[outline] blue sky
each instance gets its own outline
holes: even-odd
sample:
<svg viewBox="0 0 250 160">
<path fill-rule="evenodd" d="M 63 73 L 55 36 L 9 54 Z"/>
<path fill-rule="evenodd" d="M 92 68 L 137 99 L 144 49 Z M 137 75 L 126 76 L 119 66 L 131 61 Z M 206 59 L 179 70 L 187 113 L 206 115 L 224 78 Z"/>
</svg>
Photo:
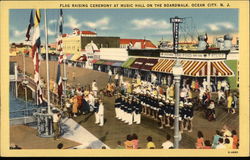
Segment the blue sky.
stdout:
<svg viewBox="0 0 250 160">
<path fill-rule="evenodd" d="M 64 19 L 64 33 L 72 33 L 72 28 L 78 28 L 81 30 L 89 30 L 93 31 L 96 29 L 97 34 L 101 36 L 118 36 L 122 38 L 135 38 L 142 39 L 145 37 L 156 44 L 163 37 L 164 40 L 172 40 L 172 26 L 169 22 L 169 18 L 175 16 L 186 17 L 184 25 L 182 23 L 181 32 L 185 30 L 192 35 L 195 36 L 199 33 L 208 33 L 208 35 L 221 35 L 230 33 L 231 34 L 238 33 L 238 9 L 63 9 Z M 9 29 L 10 33 L 10 42 L 22 42 L 25 40 L 25 36 L 29 22 L 30 10 L 26 9 L 17 9 L 13 10 L 10 10 L 10 24 Z M 47 20 L 49 36 L 49 43 L 54 42 L 56 37 L 56 31 L 57 21 L 59 13 L 59 9 L 51 9 L 47 11 Z M 44 17 L 43 10 L 41 10 L 41 36 L 42 44 L 44 41 Z M 185 35 L 183 32 L 182 36 Z"/>
</svg>

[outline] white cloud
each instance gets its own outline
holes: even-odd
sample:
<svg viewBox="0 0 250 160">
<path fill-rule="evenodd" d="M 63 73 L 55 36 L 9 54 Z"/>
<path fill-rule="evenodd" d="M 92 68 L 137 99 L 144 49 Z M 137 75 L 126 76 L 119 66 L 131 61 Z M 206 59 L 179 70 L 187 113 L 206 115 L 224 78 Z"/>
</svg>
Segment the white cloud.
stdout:
<svg viewBox="0 0 250 160">
<path fill-rule="evenodd" d="M 166 30 L 162 31 L 158 31 L 153 35 L 171 35 L 172 33 L 172 31 Z"/>
<path fill-rule="evenodd" d="M 50 30 L 48 27 L 48 35 L 55 35 L 56 33 L 57 32 Z"/>
<path fill-rule="evenodd" d="M 162 29 L 166 29 L 170 27 L 170 25 L 167 21 L 163 20 L 156 20 L 149 18 L 145 18 L 147 19 L 135 19 L 130 22 L 134 25 L 134 29 L 144 29 L 149 28 Z"/>
<path fill-rule="evenodd" d="M 19 37 L 23 36 L 24 37 L 27 30 L 20 31 L 18 30 L 13 30 L 13 32 L 15 37 Z"/>
<path fill-rule="evenodd" d="M 55 19 L 53 19 L 49 21 L 49 24 L 53 24 L 57 22 L 57 20 Z"/>
<path fill-rule="evenodd" d="M 212 31 L 217 31 L 225 29 L 234 29 L 234 26 L 229 22 L 219 22 L 211 24 L 206 24 L 207 27 Z"/>
<path fill-rule="evenodd" d="M 84 26 L 85 25 L 93 29 L 107 30 L 111 28 L 108 26 L 110 21 L 109 17 L 103 17 L 103 18 L 98 20 L 94 22 L 88 21 L 89 22 L 84 22 Z"/>
<path fill-rule="evenodd" d="M 79 28 L 80 29 L 82 25 L 82 24 L 79 23 L 77 19 L 76 19 L 71 16 L 67 16 L 67 22 L 63 25 L 66 27 L 68 27 L 72 29 L 77 28 Z"/>
</svg>

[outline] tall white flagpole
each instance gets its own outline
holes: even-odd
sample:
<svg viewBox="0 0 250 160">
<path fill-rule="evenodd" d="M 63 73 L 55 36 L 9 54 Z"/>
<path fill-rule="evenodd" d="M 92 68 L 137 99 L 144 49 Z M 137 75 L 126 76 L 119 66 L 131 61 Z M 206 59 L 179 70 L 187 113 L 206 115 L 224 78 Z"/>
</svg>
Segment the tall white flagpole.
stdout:
<svg viewBox="0 0 250 160">
<path fill-rule="evenodd" d="M 44 9 L 44 19 L 45 35 L 45 41 L 46 57 L 46 67 L 47 71 L 46 69 L 47 75 L 47 100 L 48 114 L 52 113 L 51 112 L 50 105 L 50 86 L 49 82 L 50 84 L 49 75 L 49 65 L 48 58 L 49 60 L 48 51 L 48 32 L 47 28 L 46 15 L 46 9 Z"/>
</svg>

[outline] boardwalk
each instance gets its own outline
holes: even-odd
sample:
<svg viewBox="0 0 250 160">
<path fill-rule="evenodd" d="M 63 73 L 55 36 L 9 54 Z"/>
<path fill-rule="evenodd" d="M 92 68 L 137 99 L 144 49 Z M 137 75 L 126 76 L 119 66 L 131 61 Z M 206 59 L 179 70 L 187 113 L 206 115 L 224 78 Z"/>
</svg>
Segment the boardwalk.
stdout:
<svg viewBox="0 0 250 160">
<path fill-rule="evenodd" d="M 157 146 L 157 148 L 160 148 L 161 144 L 165 141 L 165 137 L 167 133 L 173 136 L 173 132 L 170 128 L 162 129 L 157 128 L 159 123 L 147 117 L 142 116 L 142 124 L 129 126 L 118 120 L 114 118 L 114 99 L 109 97 L 105 97 L 104 101 L 105 109 L 104 118 L 105 116 L 105 123 L 103 127 L 100 127 L 94 124 L 94 115 L 92 114 L 80 116 L 74 119 L 77 122 L 100 140 L 106 144 L 111 148 L 115 148 L 118 140 L 123 141 L 125 140 L 127 134 L 137 133 L 139 138 L 141 148 L 145 148 L 146 144 L 146 137 L 150 135 L 153 139 Z M 194 148 L 197 135 L 197 131 L 200 130 L 204 133 L 204 139 L 212 140 L 212 137 L 217 129 L 221 129 L 224 124 L 226 124 L 232 129 L 239 131 L 239 120 L 238 109 L 236 114 L 232 115 L 227 113 L 221 105 L 216 108 L 217 120 L 210 122 L 204 118 L 204 111 L 195 111 L 194 113 L 193 126 L 194 124 L 193 132 L 189 133 L 185 131 L 182 135 L 182 139 L 180 143 L 180 148 Z M 90 84 L 95 79 L 97 82 L 99 90 L 104 87 L 108 80 L 108 75 L 104 73 L 87 69 L 69 66 L 67 67 L 68 75 L 68 83 L 74 86 L 78 85 L 82 86 Z M 50 75 L 51 79 L 55 79 L 56 73 L 56 68 L 57 62 L 50 62 Z M 31 58 L 27 58 L 26 64 L 27 64 L 26 70 L 31 76 L 33 73 L 33 66 Z M 45 67 L 45 62 L 41 62 L 41 76 L 46 80 Z M 17 61 L 21 69 L 22 67 L 22 57 L 13 57 L 10 61 Z M 74 71 L 76 76 L 75 80 L 71 77 Z"/>
</svg>

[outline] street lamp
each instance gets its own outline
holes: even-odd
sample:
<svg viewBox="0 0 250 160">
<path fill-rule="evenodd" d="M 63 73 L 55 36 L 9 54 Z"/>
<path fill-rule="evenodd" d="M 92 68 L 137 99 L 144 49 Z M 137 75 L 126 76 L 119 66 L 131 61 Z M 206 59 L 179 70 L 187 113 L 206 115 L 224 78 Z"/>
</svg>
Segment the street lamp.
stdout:
<svg viewBox="0 0 250 160">
<path fill-rule="evenodd" d="M 180 133 L 179 132 L 179 106 L 180 84 L 181 76 L 183 73 L 183 69 L 178 57 L 178 50 L 179 32 L 179 23 L 181 23 L 183 22 L 183 18 L 173 17 L 175 18 L 170 18 L 170 23 L 173 23 L 173 50 L 176 55 L 176 62 L 174 66 L 173 67 L 173 72 L 175 83 L 175 113 L 174 130 L 174 148 L 177 149 L 179 148 Z"/>
</svg>

